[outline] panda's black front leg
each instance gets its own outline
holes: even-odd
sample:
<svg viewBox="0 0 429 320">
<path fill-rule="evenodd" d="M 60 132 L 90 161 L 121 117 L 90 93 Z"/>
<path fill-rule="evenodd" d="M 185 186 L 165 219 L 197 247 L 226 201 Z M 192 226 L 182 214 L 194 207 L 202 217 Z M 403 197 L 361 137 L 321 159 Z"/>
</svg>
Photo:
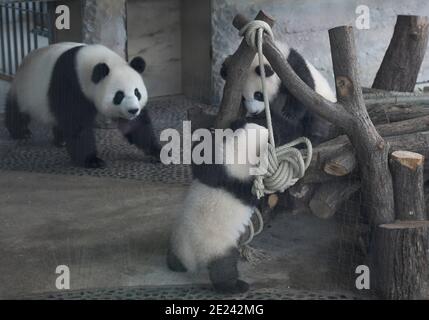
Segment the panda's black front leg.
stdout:
<svg viewBox="0 0 429 320">
<path fill-rule="evenodd" d="M 89 125 L 85 126 L 74 126 L 66 131 L 68 132 L 64 132 L 64 136 L 66 143 L 66 147 L 69 154 L 72 160 L 75 165 L 87 168 L 100 168 L 105 167 L 105 162 L 101 159 L 97 157 L 96 144 L 95 139 L 95 135 L 93 127 Z"/>
<path fill-rule="evenodd" d="M 53 145 L 56 147 L 60 148 L 64 147 L 66 143 L 65 140 L 63 132 L 58 126 L 54 126 L 52 130 L 53 138 Z"/>
<path fill-rule="evenodd" d="M 227 253 L 223 256 L 215 259 L 210 263 L 208 267 L 211 281 L 215 290 L 221 293 L 230 293 L 228 294 L 243 293 L 249 290 L 249 284 L 239 279 L 239 275 L 237 266 L 239 257 L 239 253 L 237 248 L 233 248 Z"/>
</svg>

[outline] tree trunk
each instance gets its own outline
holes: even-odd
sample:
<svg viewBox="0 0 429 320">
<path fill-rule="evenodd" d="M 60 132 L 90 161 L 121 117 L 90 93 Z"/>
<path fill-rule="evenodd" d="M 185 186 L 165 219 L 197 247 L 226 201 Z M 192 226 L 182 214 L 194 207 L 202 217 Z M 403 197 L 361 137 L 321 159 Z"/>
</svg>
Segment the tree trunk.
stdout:
<svg viewBox="0 0 429 320">
<path fill-rule="evenodd" d="M 405 151 L 396 151 L 391 154 L 390 163 L 393 181 L 395 204 L 396 219 L 401 220 L 426 220 L 423 178 L 423 170 L 424 158 L 421 154 Z"/>
<path fill-rule="evenodd" d="M 428 42 L 429 28 L 429 21 L 428 17 L 398 15 L 394 33 L 379 70 L 378 71 L 372 87 L 378 89 L 412 92 L 414 89 L 419 71 L 424 57 Z"/>
<path fill-rule="evenodd" d="M 375 258 L 375 267 L 378 271 L 376 277 L 371 278 L 375 280 L 377 293 L 383 299 L 428 299 L 429 253 L 429 221 L 399 221 L 394 223 L 381 225 L 377 228 L 376 233 L 374 256 Z"/>
</svg>

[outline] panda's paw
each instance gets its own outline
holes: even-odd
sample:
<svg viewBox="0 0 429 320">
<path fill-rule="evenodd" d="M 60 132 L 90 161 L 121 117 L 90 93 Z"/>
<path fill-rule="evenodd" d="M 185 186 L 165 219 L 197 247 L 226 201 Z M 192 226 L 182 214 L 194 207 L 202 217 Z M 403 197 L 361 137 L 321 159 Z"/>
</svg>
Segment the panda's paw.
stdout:
<svg viewBox="0 0 429 320">
<path fill-rule="evenodd" d="M 106 166 L 105 162 L 101 159 L 93 155 L 94 156 L 88 156 L 85 161 L 85 165 L 84 163 L 85 168 L 95 169 L 99 168 L 103 168 Z"/>
<path fill-rule="evenodd" d="M 247 292 L 249 289 L 249 285 L 246 281 L 238 280 L 234 283 L 222 283 L 214 284 L 214 289 L 218 292 L 224 294 L 241 294 Z"/>
</svg>

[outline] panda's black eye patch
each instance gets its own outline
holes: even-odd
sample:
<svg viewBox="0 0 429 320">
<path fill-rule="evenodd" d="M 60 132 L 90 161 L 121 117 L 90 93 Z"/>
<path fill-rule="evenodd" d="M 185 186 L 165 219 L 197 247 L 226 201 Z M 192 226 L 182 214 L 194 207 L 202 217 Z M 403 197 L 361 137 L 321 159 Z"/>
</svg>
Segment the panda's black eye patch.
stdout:
<svg viewBox="0 0 429 320">
<path fill-rule="evenodd" d="M 265 71 L 265 75 L 266 77 L 270 77 L 275 74 L 274 73 L 274 72 L 270 65 L 266 64 L 264 66 Z M 261 76 L 261 73 L 260 66 L 258 66 L 255 68 L 255 72 L 256 72 L 258 76 Z"/>
<path fill-rule="evenodd" d="M 258 91 L 254 93 L 254 99 L 258 101 L 263 102 L 264 100 L 264 96 L 262 92 L 260 92 Z"/>
<path fill-rule="evenodd" d="M 140 102 L 142 96 L 141 95 L 141 94 L 137 88 L 136 88 L 134 92 L 135 95 Z"/>
<path fill-rule="evenodd" d="M 114 97 L 113 101 L 115 105 L 120 105 L 125 96 L 124 92 L 122 91 L 117 91 Z"/>
</svg>

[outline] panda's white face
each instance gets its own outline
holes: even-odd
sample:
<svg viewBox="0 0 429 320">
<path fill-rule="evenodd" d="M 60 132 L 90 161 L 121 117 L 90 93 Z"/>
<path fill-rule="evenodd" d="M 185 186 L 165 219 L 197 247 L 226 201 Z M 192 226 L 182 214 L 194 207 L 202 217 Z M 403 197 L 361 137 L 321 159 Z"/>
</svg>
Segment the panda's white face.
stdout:
<svg viewBox="0 0 429 320">
<path fill-rule="evenodd" d="M 95 103 L 99 111 L 108 117 L 115 118 L 133 119 L 139 115 L 142 109 L 146 105 L 148 98 L 148 94 L 141 76 L 133 69 L 127 65 L 111 68 L 108 76 L 95 87 L 97 92 L 96 95 Z"/>
<path fill-rule="evenodd" d="M 244 84 L 242 96 L 244 105 L 247 111 L 247 116 L 255 116 L 264 111 L 264 98 L 261 81 L 259 62 L 257 56 L 253 61 L 247 75 L 246 80 Z M 266 94 L 268 95 L 268 99 L 271 103 L 278 94 L 281 82 L 278 76 L 274 72 L 264 57 L 266 80 Z"/>
</svg>

